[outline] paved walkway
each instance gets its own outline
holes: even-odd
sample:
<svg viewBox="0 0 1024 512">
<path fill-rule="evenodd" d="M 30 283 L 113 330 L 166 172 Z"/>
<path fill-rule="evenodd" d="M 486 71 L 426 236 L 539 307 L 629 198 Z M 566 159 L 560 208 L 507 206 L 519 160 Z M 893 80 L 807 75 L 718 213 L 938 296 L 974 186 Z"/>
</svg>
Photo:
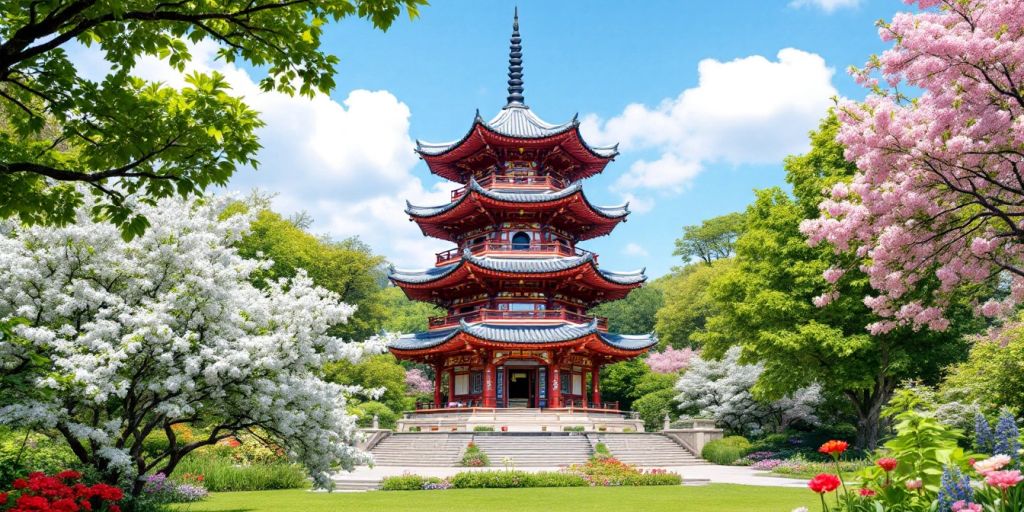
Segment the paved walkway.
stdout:
<svg viewBox="0 0 1024 512">
<path fill-rule="evenodd" d="M 752 470 L 748 467 L 711 465 L 665 466 L 667 470 L 678 473 L 683 476 L 684 484 L 719 483 L 780 487 L 806 487 L 806 480 L 770 476 L 765 472 Z M 379 481 L 385 477 L 410 473 L 426 476 L 446 477 L 462 471 L 487 470 L 502 469 L 501 465 L 485 468 L 443 467 L 413 467 L 377 466 L 373 468 L 361 466 L 351 473 L 345 472 L 337 473 L 334 478 L 336 482 L 350 481 L 355 482 Z M 558 467 L 517 467 L 516 469 L 526 471 L 558 471 Z"/>
</svg>

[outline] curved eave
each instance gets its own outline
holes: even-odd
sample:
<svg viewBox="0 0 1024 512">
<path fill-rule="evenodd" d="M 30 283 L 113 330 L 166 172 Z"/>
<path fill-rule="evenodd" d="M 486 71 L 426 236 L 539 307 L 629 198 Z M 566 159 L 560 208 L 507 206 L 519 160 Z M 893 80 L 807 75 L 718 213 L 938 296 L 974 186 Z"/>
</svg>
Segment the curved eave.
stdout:
<svg viewBox="0 0 1024 512">
<path fill-rule="evenodd" d="M 582 182 L 578 181 L 567 187 L 556 192 L 546 193 L 504 192 L 482 188 L 475 180 L 471 179 L 469 185 L 469 190 L 457 199 L 445 205 L 431 206 L 417 206 L 407 202 L 406 213 L 415 218 L 428 219 L 439 216 L 456 208 L 475 194 L 478 198 L 488 198 L 492 206 L 520 209 L 525 206 L 535 209 L 547 209 L 558 206 L 558 202 L 578 194 L 580 199 L 593 214 L 609 219 L 621 219 L 629 214 L 629 203 L 615 206 L 601 206 L 593 204 L 582 191 Z"/>
<path fill-rule="evenodd" d="M 425 270 L 408 271 L 390 270 L 388 277 L 411 298 L 416 298 L 410 292 L 417 290 L 435 290 L 465 283 L 472 275 L 496 279 L 521 278 L 528 275 L 531 279 L 553 279 L 574 276 L 577 282 L 602 291 L 610 298 L 621 298 L 647 280 L 643 270 L 628 272 L 616 272 L 599 270 L 591 254 L 573 258 L 528 259 L 486 258 L 473 256 L 467 252 L 458 262 Z"/>
<path fill-rule="evenodd" d="M 562 125 L 558 125 L 541 135 L 515 135 L 505 130 L 497 129 L 481 119 L 478 114 L 468 132 L 461 138 L 455 141 L 446 143 L 433 143 L 417 140 L 415 152 L 426 162 L 432 173 L 453 181 L 465 183 L 464 172 L 455 165 L 459 161 L 491 146 L 529 147 L 552 147 L 563 145 L 568 148 L 568 153 L 581 164 L 580 171 L 574 175 L 573 179 L 583 179 L 597 174 L 613 159 L 619 154 L 618 145 L 606 146 L 592 146 L 586 143 L 582 136 L 579 123 L 576 119 Z"/>
<path fill-rule="evenodd" d="M 387 346 L 396 356 L 413 357 L 461 351 L 473 347 L 496 349 L 518 348 L 547 349 L 576 346 L 600 354 L 613 357 L 634 357 L 645 352 L 658 343 L 654 335 L 625 335 L 598 332 L 596 321 L 588 324 L 520 325 L 467 324 L 462 322 L 459 326 L 439 331 L 430 331 L 402 336 Z"/>
</svg>

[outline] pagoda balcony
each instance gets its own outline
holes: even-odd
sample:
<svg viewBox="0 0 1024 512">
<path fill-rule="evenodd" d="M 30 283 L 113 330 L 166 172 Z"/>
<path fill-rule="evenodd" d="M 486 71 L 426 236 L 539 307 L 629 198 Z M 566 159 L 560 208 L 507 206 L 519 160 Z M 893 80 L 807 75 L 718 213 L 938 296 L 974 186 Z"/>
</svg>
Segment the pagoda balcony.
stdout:
<svg viewBox="0 0 1024 512">
<path fill-rule="evenodd" d="M 474 256 L 484 255 L 523 258 L 561 256 L 584 256 L 591 253 L 583 249 L 573 248 L 561 243 L 534 243 L 526 244 L 503 241 L 487 241 L 467 247 Z M 455 248 L 436 253 L 437 265 L 448 264 L 461 258 L 463 250 L 459 248 Z M 593 255 L 595 262 L 597 261 L 597 256 Z"/>
<path fill-rule="evenodd" d="M 575 313 L 563 310 L 542 310 L 520 311 L 481 309 L 470 312 L 458 314 L 432 317 L 428 319 L 429 330 L 458 326 L 462 320 L 468 323 L 485 322 L 509 322 L 519 324 L 542 324 L 568 322 L 580 324 L 586 324 L 596 319 L 598 330 L 607 331 L 607 318 Z"/>
<path fill-rule="evenodd" d="M 569 186 L 567 182 L 556 177 L 548 175 L 544 176 L 530 175 L 502 175 L 493 173 L 477 180 L 477 184 L 486 189 L 498 189 L 513 188 L 519 190 L 559 190 Z M 469 188 L 469 184 L 451 192 L 451 200 L 454 202 L 468 192 Z"/>
</svg>

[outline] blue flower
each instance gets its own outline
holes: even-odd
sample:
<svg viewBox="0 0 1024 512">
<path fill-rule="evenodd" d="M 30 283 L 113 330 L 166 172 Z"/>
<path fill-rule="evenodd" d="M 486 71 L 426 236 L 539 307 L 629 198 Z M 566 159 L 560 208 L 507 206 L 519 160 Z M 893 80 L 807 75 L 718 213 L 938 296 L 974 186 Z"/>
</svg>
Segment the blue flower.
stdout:
<svg viewBox="0 0 1024 512">
<path fill-rule="evenodd" d="M 938 497 L 938 511 L 945 512 L 952 510 L 952 505 L 958 501 L 970 502 L 973 501 L 974 494 L 969 477 L 961 472 L 959 468 L 954 466 L 949 466 L 944 469 L 941 479 Z"/>
<path fill-rule="evenodd" d="M 993 435 L 988 421 L 982 413 L 977 413 L 975 417 L 975 441 L 974 446 L 976 450 L 981 453 L 991 454 L 993 446 Z"/>
<path fill-rule="evenodd" d="M 993 454 L 1002 454 L 1010 456 L 1013 461 L 1013 465 L 1018 465 L 1020 458 L 1019 452 L 1021 448 L 1019 437 L 1020 435 L 1014 416 L 1008 411 L 1004 409 L 1001 413 L 995 429 L 993 444 Z"/>
</svg>

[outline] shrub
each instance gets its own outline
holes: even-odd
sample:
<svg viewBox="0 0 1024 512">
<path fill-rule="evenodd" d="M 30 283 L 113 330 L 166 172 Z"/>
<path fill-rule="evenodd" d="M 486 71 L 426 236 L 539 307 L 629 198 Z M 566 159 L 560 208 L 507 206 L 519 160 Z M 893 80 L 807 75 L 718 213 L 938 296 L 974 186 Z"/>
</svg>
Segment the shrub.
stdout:
<svg viewBox="0 0 1024 512">
<path fill-rule="evenodd" d="M 376 414 L 378 418 L 379 427 L 387 429 L 395 429 L 399 415 L 382 402 L 370 401 L 357 405 L 353 411 L 358 417 L 357 423 L 359 427 L 368 428 L 372 426 L 373 422 L 373 418 Z"/>
<path fill-rule="evenodd" d="M 186 457 L 179 465 L 175 472 L 204 475 L 204 486 L 211 492 L 267 490 L 280 489 L 304 488 L 309 485 L 305 472 L 299 465 L 287 463 L 261 463 L 246 465 L 236 465 L 230 458 L 207 454 L 194 454 Z"/>
<path fill-rule="evenodd" d="M 478 425 L 473 427 L 473 431 L 476 432 L 492 432 L 494 431 L 494 427 L 492 426 Z"/>
<path fill-rule="evenodd" d="M 565 426 L 564 428 L 563 426 L 563 431 L 570 432 L 583 432 L 584 430 L 584 426 Z"/>
<path fill-rule="evenodd" d="M 610 451 L 607 447 L 603 442 L 598 442 L 594 447 L 595 455 L 606 456 L 610 457 L 612 455 Z"/>
<path fill-rule="evenodd" d="M 420 426 L 412 426 L 407 430 L 410 432 L 421 432 L 421 430 L 422 430 Z"/>
<path fill-rule="evenodd" d="M 484 467 L 489 466 L 489 460 L 486 454 L 474 443 L 470 442 L 467 447 L 460 462 L 461 466 L 472 467 Z"/>
<path fill-rule="evenodd" d="M 516 488 L 531 487 L 532 481 L 530 473 L 515 470 L 513 471 L 483 471 L 461 472 L 454 475 L 449 479 L 453 488 L 459 489 L 478 488 Z"/>
<path fill-rule="evenodd" d="M 77 467 L 78 461 L 66 444 L 51 439 L 43 435 L 29 433 L 23 430 L 0 429 L 0 489 L 7 488 L 16 478 L 25 477 L 31 472 L 38 471 L 51 474 L 70 467 Z"/>
<path fill-rule="evenodd" d="M 647 485 L 677 485 L 681 483 L 681 478 L 678 474 L 670 473 L 663 469 L 652 469 L 647 472 L 640 471 L 634 466 L 624 463 L 613 457 L 596 457 L 584 464 L 573 464 L 562 470 L 566 473 L 579 476 L 592 486 Z M 647 478 L 651 475 L 658 475 L 658 476 Z"/>
<path fill-rule="evenodd" d="M 6 509 L 13 504 L 13 510 L 28 511 L 60 511 L 85 509 L 97 512 L 113 512 L 121 510 L 119 503 L 125 496 L 120 488 L 101 483 L 90 486 L 81 482 L 82 476 L 80 472 L 65 470 L 50 476 L 40 472 L 34 472 L 24 479 L 16 479 L 12 484 L 13 489 L 0 494 L 4 498 L 0 504 Z"/>
<path fill-rule="evenodd" d="M 529 478 L 531 483 L 530 487 L 585 487 L 589 486 L 588 482 L 581 476 L 562 472 L 540 472 L 531 474 Z"/>
<path fill-rule="evenodd" d="M 162 472 L 146 477 L 140 501 L 156 504 L 197 502 L 204 499 L 209 495 L 203 483 L 205 479 L 203 475 L 194 475 L 188 472 L 180 478 L 181 482 L 169 480 Z"/>
<path fill-rule="evenodd" d="M 382 480 L 381 489 L 387 491 L 418 490 L 424 489 L 427 484 L 432 483 L 441 482 L 437 477 L 429 478 L 413 474 L 402 474 L 404 475 L 386 477 Z"/>
<path fill-rule="evenodd" d="M 712 441 L 706 444 L 703 449 L 701 455 L 703 458 L 713 463 L 723 465 L 730 465 L 746 455 L 752 448 L 751 444 L 746 438 L 739 436 L 731 436 L 721 439 Z"/>
</svg>

